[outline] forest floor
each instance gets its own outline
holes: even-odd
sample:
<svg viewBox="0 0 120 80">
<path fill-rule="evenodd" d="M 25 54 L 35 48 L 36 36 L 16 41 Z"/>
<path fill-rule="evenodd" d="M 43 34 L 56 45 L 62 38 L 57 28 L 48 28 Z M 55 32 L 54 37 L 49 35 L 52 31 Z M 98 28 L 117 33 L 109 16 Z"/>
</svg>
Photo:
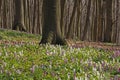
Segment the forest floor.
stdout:
<svg viewBox="0 0 120 80">
<path fill-rule="evenodd" d="M 57 79 L 66 80 L 120 80 L 120 46 L 118 46 L 114 44 L 109 43 L 93 42 L 80 41 L 72 42 L 70 41 L 71 46 L 64 46 L 45 44 L 47 45 L 39 45 L 39 40 L 40 42 L 41 37 L 40 35 L 36 35 L 23 32 L 8 30 L 0 29 L 0 80 L 59 80 Z"/>
<path fill-rule="evenodd" d="M 35 44 L 39 44 L 39 43 L 41 36 L 39 35 L 35 35 L 23 32 L 22 33 L 20 32 L 8 30 L 0 29 L 0 34 L 1 32 L 0 39 L 0 44 L 4 43 L 4 44 L 8 45 L 7 44 L 15 45 L 13 44 L 24 44 L 28 43 Z M 89 47 L 101 49 L 108 50 L 116 51 L 114 50 L 120 50 L 120 45 L 118 45 L 114 43 L 109 43 L 99 42 L 95 42 L 81 41 L 75 41 L 69 40 L 71 41 L 67 43 L 70 44 L 71 47 L 78 48 Z M 17 40 L 22 36 L 23 37 L 22 40 Z M 29 42 L 26 40 L 28 36 L 29 40 Z M 13 36 L 14 39 L 12 39 Z M 1 39 L 4 38 L 3 40 Z"/>
<path fill-rule="evenodd" d="M 115 51 L 116 50 L 120 50 L 120 45 L 116 45 L 115 43 L 110 43 L 98 42 L 94 42 L 82 41 L 78 41 L 74 43 L 76 44 L 72 46 L 77 47 L 79 48 L 88 46 L 91 47 L 101 49 L 107 50 L 111 50 Z"/>
</svg>

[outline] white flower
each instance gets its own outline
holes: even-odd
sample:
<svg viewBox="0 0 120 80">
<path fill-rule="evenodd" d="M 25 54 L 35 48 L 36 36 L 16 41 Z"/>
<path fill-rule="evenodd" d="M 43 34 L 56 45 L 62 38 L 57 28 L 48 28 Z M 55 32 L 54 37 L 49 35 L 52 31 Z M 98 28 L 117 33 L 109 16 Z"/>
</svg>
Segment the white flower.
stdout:
<svg viewBox="0 0 120 80">
<path fill-rule="evenodd" d="M 1 51 L 0 53 L 0 57 L 2 55 Z"/>
<path fill-rule="evenodd" d="M 20 54 L 18 55 L 23 56 L 23 50 L 18 53 Z"/>
<path fill-rule="evenodd" d="M 21 74 L 21 71 L 20 70 L 16 70 L 16 73 Z"/>
</svg>

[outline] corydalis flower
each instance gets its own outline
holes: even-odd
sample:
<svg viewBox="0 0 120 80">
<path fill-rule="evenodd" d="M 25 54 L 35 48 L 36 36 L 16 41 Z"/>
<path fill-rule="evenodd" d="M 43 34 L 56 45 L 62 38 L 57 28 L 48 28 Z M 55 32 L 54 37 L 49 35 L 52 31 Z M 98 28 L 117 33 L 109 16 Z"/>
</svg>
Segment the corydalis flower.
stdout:
<svg viewBox="0 0 120 80">
<path fill-rule="evenodd" d="M 21 74 L 21 71 L 20 70 L 16 70 L 16 73 Z"/>
<path fill-rule="evenodd" d="M 2 53 L 0 51 L 0 56 L 2 56 Z"/>
<path fill-rule="evenodd" d="M 35 68 L 39 67 L 37 65 L 33 65 L 31 69 L 30 67 L 30 70 L 33 74 L 35 72 Z"/>
<path fill-rule="evenodd" d="M 118 71 L 120 74 L 120 68 L 119 66 Z"/>
<path fill-rule="evenodd" d="M 113 55 L 113 58 L 120 57 L 120 51 L 115 51 Z"/>
<path fill-rule="evenodd" d="M 68 59 L 64 59 L 64 62 L 67 63 L 68 61 Z"/>
</svg>

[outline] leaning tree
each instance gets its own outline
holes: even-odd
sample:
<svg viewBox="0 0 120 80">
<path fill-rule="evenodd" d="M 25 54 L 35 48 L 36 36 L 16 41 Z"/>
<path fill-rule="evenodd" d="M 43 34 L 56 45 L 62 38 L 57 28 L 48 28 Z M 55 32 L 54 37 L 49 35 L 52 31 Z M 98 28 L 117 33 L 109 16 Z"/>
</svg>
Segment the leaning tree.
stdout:
<svg viewBox="0 0 120 80">
<path fill-rule="evenodd" d="M 53 44 L 63 45 L 66 44 L 66 43 L 62 35 L 61 35 L 60 20 L 60 0 L 53 0 L 47 1 L 49 0 L 43 0 L 43 20 L 42 35 L 42 39 L 40 43 L 40 44 L 44 44 L 48 43 Z"/>
</svg>

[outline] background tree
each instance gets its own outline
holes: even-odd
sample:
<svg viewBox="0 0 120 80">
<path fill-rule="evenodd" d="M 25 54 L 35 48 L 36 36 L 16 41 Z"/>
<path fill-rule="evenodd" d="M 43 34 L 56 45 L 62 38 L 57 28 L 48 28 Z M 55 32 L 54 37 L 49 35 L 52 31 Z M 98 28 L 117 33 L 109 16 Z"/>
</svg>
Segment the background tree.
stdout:
<svg viewBox="0 0 120 80">
<path fill-rule="evenodd" d="M 66 38 L 70 39 L 73 33 L 72 29 L 73 31 L 73 24 L 75 16 L 75 15 L 77 8 L 77 0 L 75 0 L 74 3 L 74 5 L 71 17 L 70 18 L 70 22 L 68 26 L 68 31 L 66 37 Z"/>
<path fill-rule="evenodd" d="M 91 0 L 88 1 L 87 11 L 85 24 L 83 31 L 82 40 L 85 40 L 86 36 L 86 35 L 88 31 L 87 31 L 90 26 L 88 26 L 90 22 L 90 18 L 89 20 L 90 14 L 91 2 Z"/>
<path fill-rule="evenodd" d="M 111 38 L 112 28 L 112 0 L 105 0 L 106 2 L 106 25 L 105 32 L 104 41 L 107 42 L 111 42 Z"/>
</svg>

